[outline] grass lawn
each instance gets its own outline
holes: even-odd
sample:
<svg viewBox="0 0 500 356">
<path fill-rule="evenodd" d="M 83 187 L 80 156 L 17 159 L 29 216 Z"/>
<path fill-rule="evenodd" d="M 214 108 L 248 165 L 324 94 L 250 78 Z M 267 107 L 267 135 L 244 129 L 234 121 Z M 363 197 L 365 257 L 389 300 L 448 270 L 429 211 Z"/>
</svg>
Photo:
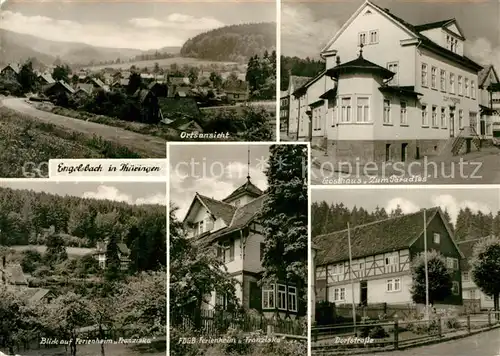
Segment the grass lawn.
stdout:
<svg viewBox="0 0 500 356">
<path fill-rule="evenodd" d="M 44 123 L 4 107 L 0 107 L 0 177 L 9 178 L 33 178 L 48 177 L 48 159 L 61 158 L 139 158 L 141 156 L 127 148 L 105 140 L 98 136 L 85 135 L 56 125 Z"/>
</svg>

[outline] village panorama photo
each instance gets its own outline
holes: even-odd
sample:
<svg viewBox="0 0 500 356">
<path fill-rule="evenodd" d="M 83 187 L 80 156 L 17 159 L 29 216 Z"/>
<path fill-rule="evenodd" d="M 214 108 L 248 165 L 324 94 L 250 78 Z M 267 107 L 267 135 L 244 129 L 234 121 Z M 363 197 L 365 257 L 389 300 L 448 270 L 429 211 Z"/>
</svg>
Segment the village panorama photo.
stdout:
<svg viewBox="0 0 500 356">
<path fill-rule="evenodd" d="M 166 352 L 167 305 L 166 298 L 166 189 L 165 183 L 137 183 L 52 182 L 36 180 L 0 182 L 0 355 L 37 356 L 96 356 L 164 356 Z"/>
<path fill-rule="evenodd" d="M 303 144 L 234 144 L 196 145 L 171 143 L 169 147 L 170 166 L 169 231 L 169 337 L 170 355 L 221 355 L 307 355 L 308 267 L 308 147 Z"/>
<path fill-rule="evenodd" d="M 495 355 L 500 347 L 500 313 L 499 308 L 500 280 L 500 189 L 488 187 L 460 188 L 412 188 L 387 187 L 378 189 L 311 189 L 311 218 L 313 290 L 311 294 L 313 325 L 311 332 L 312 355 L 342 355 L 355 352 L 369 356 L 378 350 L 383 355 Z"/>
<path fill-rule="evenodd" d="M 276 4 L 272 2 L 238 2 L 221 4 L 212 2 L 187 1 L 177 2 L 53 1 L 4 1 L 0 14 L 0 147 L 2 161 L 10 164 L 0 166 L 0 177 L 47 177 L 47 160 L 57 158 L 165 158 L 167 141 L 272 141 L 276 135 Z"/>
<path fill-rule="evenodd" d="M 280 135 L 283 140 L 311 142 L 312 148 L 311 184 L 335 185 L 342 184 L 459 184 L 500 183 L 500 87 L 498 74 L 500 63 L 500 4 L 497 0 L 473 1 L 448 1 L 358 0 L 346 2 L 299 2 L 283 0 L 281 15 Z"/>
</svg>

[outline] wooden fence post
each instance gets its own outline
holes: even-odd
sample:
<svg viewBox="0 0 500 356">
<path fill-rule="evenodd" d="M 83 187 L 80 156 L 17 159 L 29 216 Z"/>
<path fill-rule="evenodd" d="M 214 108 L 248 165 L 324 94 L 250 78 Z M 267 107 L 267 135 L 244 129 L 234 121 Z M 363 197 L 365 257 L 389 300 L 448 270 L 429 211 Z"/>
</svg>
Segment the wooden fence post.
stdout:
<svg viewBox="0 0 500 356">
<path fill-rule="evenodd" d="M 438 318 L 438 336 L 441 337 L 442 337 L 442 320 L 440 315 Z"/>
<path fill-rule="evenodd" d="M 394 322 L 394 349 L 397 350 L 398 350 L 399 332 L 398 321 L 397 318 Z"/>
<path fill-rule="evenodd" d="M 469 334 L 471 331 L 471 323 L 470 316 L 468 313 L 467 318 L 467 328 Z"/>
<path fill-rule="evenodd" d="M 488 312 L 488 325 L 490 328 L 491 324 L 491 312 Z"/>
</svg>

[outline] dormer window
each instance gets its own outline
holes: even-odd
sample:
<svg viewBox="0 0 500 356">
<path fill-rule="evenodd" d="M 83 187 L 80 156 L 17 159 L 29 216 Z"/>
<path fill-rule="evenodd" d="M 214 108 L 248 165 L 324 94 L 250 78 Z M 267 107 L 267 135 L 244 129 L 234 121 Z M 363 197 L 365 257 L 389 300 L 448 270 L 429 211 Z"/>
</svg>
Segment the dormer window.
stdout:
<svg viewBox="0 0 500 356">
<path fill-rule="evenodd" d="M 193 234 L 194 236 L 198 236 L 202 234 L 203 234 L 204 230 L 204 220 L 196 222 L 193 225 Z"/>
</svg>

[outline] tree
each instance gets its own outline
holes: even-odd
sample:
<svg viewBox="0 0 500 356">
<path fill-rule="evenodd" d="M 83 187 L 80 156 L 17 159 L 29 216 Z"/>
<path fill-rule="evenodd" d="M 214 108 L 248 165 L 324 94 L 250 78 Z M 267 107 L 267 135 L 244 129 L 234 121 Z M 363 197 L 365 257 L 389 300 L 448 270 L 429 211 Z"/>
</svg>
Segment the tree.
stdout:
<svg viewBox="0 0 500 356">
<path fill-rule="evenodd" d="M 250 107 L 246 107 L 244 111 L 243 115 L 241 119 L 243 127 L 244 128 L 240 131 L 243 141 L 270 141 L 274 138 L 274 134 L 270 124 L 271 119 L 271 115 L 263 108 Z"/>
<path fill-rule="evenodd" d="M 59 81 L 63 81 L 68 82 L 71 71 L 71 70 L 68 65 L 66 65 L 62 64 L 57 66 L 53 69 L 52 76 L 54 80 Z"/>
<path fill-rule="evenodd" d="M 189 71 L 188 72 L 188 77 L 190 81 L 190 83 L 194 84 L 197 82 L 199 74 L 199 69 L 196 67 L 190 67 Z"/>
<path fill-rule="evenodd" d="M 404 215 L 402 210 L 399 204 L 398 204 L 396 208 L 397 209 L 392 210 L 390 214 L 391 219 L 393 217 L 399 217 Z"/>
<path fill-rule="evenodd" d="M 217 73 L 213 71 L 211 73 L 209 78 L 215 88 L 220 88 L 222 85 L 223 81 L 221 76 Z"/>
<path fill-rule="evenodd" d="M 64 241 L 62 237 L 59 233 L 53 233 L 47 237 L 46 244 L 47 248 L 45 256 L 45 260 L 48 265 L 53 266 L 60 263 L 64 261 L 68 258 Z"/>
<path fill-rule="evenodd" d="M 106 267 L 105 278 L 109 281 L 113 281 L 119 278 L 121 274 L 121 265 L 118 246 L 116 236 L 112 236 L 107 244 L 106 249 Z"/>
<path fill-rule="evenodd" d="M 436 302 L 444 300 L 451 295 L 452 283 L 452 276 L 450 271 L 448 270 L 445 258 L 434 250 L 427 253 L 428 279 L 429 284 L 428 288 L 429 296 L 429 303 L 433 304 Z M 423 252 L 413 260 L 411 267 L 412 279 L 412 285 L 411 290 L 412 298 L 415 303 L 425 303 L 426 301 L 425 259 Z"/>
<path fill-rule="evenodd" d="M 75 87 L 78 84 L 79 80 L 79 76 L 75 74 L 71 77 L 71 82 Z"/>
<path fill-rule="evenodd" d="M 26 61 L 22 66 L 18 75 L 18 81 L 22 88 L 23 93 L 27 93 L 32 91 L 36 88 L 37 82 L 37 76 L 34 71 L 33 66 L 31 61 Z"/>
<path fill-rule="evenodd" d="M 135 93 L 136 91 L 142 87 L 142 79 L 139 73 L 135 72 L 134 72 L 130 74 L 129 79 L 128 86 L 127 84 L 126 90 L 127 94 L 131 95 Z"/>
<path fill-rule="evenodd" d="M 30 248 L 30 249 L 23 251 L 22 256 L 21 264 L 22 268 L 25 273 L 31 273 L 35 271 L 41 264 L 43 260 L 42 255 L 38 251 L 33 248 Z"/>
<path fill-rule="evenodd" d="M 494 310 L 499 311 L 500 279 L 500 240 L 496 237 L 490 237 L 480 241 L 473 247 L 473 257 L 471 261 L 472 269 L 472 277 L 475 284 L 487 295 L 492 296 L 494 303 Z M 497 313 L 497 319 L 499 316 Z"/>
<path fill-rule="evenodd" d="M 307 282 L 308 230 L 308 212 L 307 173 L 307 149 L 299 145 L 272 145 L 270 149 L 269 165 L 266 174 L 269 187 L 267 191 L 268 196 L 264 203 L 260 217 L 263 228 L 265 245 L 262 261 L 264 283 L 281 282 L 287 284 L 291 283 L 297 285 L 301 301 L 305 302 Z"/>
</svg>

